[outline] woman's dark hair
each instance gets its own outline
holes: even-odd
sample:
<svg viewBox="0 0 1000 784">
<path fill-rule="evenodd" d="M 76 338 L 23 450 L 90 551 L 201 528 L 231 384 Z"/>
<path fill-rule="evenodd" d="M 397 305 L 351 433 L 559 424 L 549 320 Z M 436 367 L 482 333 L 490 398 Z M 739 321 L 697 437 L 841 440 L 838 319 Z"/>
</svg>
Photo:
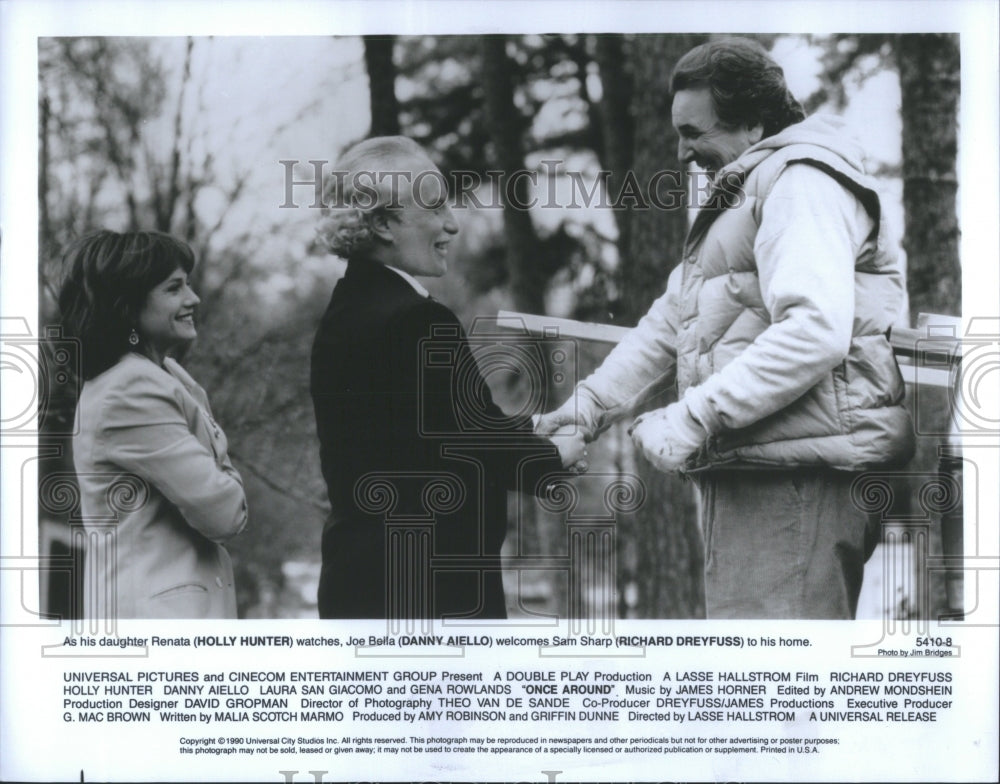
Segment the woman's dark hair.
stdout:
<svg viewBox="0 0 1000 784">
<path fill-rule="evenodd" d="M 805 118 L 805 111 L 788 89 L 781 68 L 757 41 L 741 38 L 731 38 L 707 43 L 694 48 L 683 56 L 676 65 L 671 77 L 671 92 L 705 87 L 710 90 L 716 112 L 721 122 L 730 127 L 763 127 L 763 137 L 768 137 Z"/>
<path fill-rule="evenodd" d="M 80 238 L 67 249 L 63 262 L 66 275 L 58 297 L 64 334 L 80 341 L 81 367 L 84 380 L 89 380 L 112 366 L 130 349 L 129 334 L 136 328 L 141 311 L 151 290 L 179 268 L 190 274 L 194 266 L 194 254 L 187 244 L 166 234 L 152 231 L 116 232 L 101 230 Z"/>
</svg>

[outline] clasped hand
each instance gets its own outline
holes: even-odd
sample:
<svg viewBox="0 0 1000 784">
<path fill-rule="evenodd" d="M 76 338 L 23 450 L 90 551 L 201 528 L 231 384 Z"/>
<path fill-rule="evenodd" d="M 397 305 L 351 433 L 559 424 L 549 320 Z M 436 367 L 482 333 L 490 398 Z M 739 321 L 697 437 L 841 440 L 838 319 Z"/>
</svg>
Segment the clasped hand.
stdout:
<svg viewBox="0 0 1000 784">
<path fill-rule="evenodd" d="M 556 411 L 537 417 L 535 424 L 535 431 L 538 435 L 549 438 L 557 448 L 563 467 L 575 473 L 584 473 L 590 468 L 587 460 L 588 452 L 582 428 L 578 425 L 572 417 L 565 416 Z"/>
</svg>

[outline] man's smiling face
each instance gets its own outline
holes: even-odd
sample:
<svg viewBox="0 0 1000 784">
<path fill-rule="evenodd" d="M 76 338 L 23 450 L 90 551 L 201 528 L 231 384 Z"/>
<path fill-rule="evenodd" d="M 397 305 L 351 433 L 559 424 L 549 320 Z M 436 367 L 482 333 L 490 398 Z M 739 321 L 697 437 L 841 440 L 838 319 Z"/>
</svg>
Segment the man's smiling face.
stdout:
<svg viewBox="0 0 1000 784">
<path fill-rule="evenodd" d="M 405 171 L 398 184 L 395 208 L 390 211 L 386 224 L 387 233 L 384 238 L 390 238 L 390 244 L 381 249 L 381 260 L 415 276 L 439 277 L 447 273 L 449 244 L 459 228 L 448 203 L 445 178 L 429 159 L 415 157 L 406 162 Z"/>
<path fill-rule="evenodd" d="M 707 87 L 679 90 L 674 96 L 672 110 L 672 122 L 679 135 L 678 156 L 683 164 L 694 163 L 703 170 L 715 172 L 737 159 L 742 153 L 762 138 L 762 127 L 747 128 L 742 126 L 729 127 L 722 123 L 717 115 L 710 91 Z"/>
</svg>

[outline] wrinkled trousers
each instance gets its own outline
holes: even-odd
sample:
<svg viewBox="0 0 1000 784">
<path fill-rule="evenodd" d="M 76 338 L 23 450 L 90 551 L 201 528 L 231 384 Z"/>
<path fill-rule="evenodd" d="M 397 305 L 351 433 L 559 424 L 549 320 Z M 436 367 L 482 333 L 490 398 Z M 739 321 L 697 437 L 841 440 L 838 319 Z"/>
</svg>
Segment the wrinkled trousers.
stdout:
<svg viewBox="0 0 1000 784">
<path fill-rule="evenodd" d="M 880 519 L 870 517 L 852 502 L 850 488 L 857 474 L 826 469 L 708 471 L 696 477 L 700 495 L 700 514 L 705 547 L 706 616 L 711 619 L 854 619 L 865 565 L 880 537 Z"/>
</svg>

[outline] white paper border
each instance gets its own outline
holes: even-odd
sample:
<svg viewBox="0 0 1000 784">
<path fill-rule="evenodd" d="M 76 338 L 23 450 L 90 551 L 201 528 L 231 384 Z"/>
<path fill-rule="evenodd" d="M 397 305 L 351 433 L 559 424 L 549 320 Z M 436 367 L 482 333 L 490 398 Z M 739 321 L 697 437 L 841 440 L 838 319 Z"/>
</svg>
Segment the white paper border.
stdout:
<svg viewBox="0 0 1000 784">
<path fill-rule="evenodd" d="M 725 12 L 711 13 L 705 3 L 595 2 L 500 3 L 296 2 L 269 2 L 37 2 L 8 0 L 0 4 L 0 227 L 2 231 L 0 316 L 25 318 L 37 335 L 36 261 L 37 257 L 37 37 L 56 35 L 312 35 L 380 33 L 611 32 L 775 32 L 957 32 L 961 34 L 962 70 L 961 136 L 959 169 L 963 272 L 964 314 L 996 317 L 1000 285 L 998 235 L 998 116 L 997 61 L 997 5 L 989 2 L 832 2 L 727 2 L 716 7 Z M 17 759 L 17 768 L 4 767 L 3 777 L 63 777 L 71 767 L 57 762 L 62 727 L 51 727 L 38 718 L 45 715 L 45 701 L 31 699 L 39 639 L 37 631 L 3 627 L 0 651 L 0 741 L 6 760 Z M 2 474 L 0 549 L 6 558 L 32 540 L 33 500 L 17 498 L 21 459 L 6 444 L 0 455 Z M 997 740 L 995 641 L 996 626 L 983 634 L 962 665 L 982 675 L 982 704 L 966 706 L 967 716 L 988 742 Z M 150 779 L 197 777 L 197 770 L 186 765 L 143 765 L 142 748 L 116 748 L 122 775 L 148 770 Z M 889 763 L 877 759 L 877 742 L 867 755 L 860 755 L 857 779 L 867 779 L 867 766 L 901 779 L 920 780 L 904 759 Z M 979 523 L 993 533 L 999 516 L 995 487 L 979 496 Z M 995 449 L 977 452 L 980 475 L 987 482 L 998 475 Z M 239 622 L 239 633 L 274 633 L 288 622 Z M 980 596 L 982 615 L 997 621 L 996 596 Z M 716 625 L 694 624 L 698 634 L 715 633 Z M 663 629 L 664 623 L 632 623 L 633 628 Z M 870 630 L 851 626 L 859 639 Z M 495 778 L 496 770 L 483 772 L 483 778 Z M 688 625 L 669 624 L 674 633 Z M 433 768 L 418 773 L 433 779 Z M 829 634 L 829 625 L 820 626 L 819 633 Z M 216 779 L 221 770 L 204 771 Z M 995 551 L 981 554 L 996 559 Z"/>
</svg>

